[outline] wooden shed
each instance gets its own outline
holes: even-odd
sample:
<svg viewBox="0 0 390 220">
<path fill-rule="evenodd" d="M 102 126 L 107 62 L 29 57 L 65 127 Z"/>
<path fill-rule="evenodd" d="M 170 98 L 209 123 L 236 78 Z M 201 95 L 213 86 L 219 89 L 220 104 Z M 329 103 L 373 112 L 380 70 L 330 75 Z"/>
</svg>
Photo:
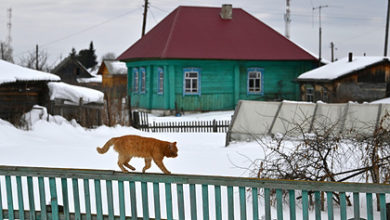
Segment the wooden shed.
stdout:
<svg viewBox="0 0 390 220">
<path fill-rule="evenodd" d="M 234 8 L 230 5 L 225 5 L 221 8 L 207 7 L 195 7 L 179 6 L 144 36 L 119 56 L 118 60 L 125 61 L 128 68 L 128 91 L 131 98 L 131 105 L 136 108 L 158 111 L 169 114 L 185 111 L 198 111 L 229 110 L 234 109 L 239 100 L 243 99 L 250 100 L 299 100 L 299 87 L 295 80 L 301 73 L 315 68 L 318 62 L 316 58 L 270 27 L 240 8 Z"/>
<path fill-rule="evenodd" d="M 390 96 L 390 63 L 389 58 L 385 57 L 359 56 L 354 57 L 350 53 L 348 57 L 347 57 L 313 70 L 304 73 L 297 78 L 300 85 L 301 95 L 301 100 L 313 102 L 321 100 L 322 101 L 332 103 L 341 103 L 350 101 L 363 102 L 368 102 Z"/>
<path fill-rule="evenodd" d="M 102 75 L 102 85 L 104 94 L 105 104 L 105 108 L 107 115 L 108 121 L 108 125 L 112 126 L 116 124 L 127 125 L 129 122 L 128 113 L 127 86 L 127 65 L 123 62 L 112 60 L 103 60 L 101 64 L 97 73 L 98 75 Z"/>
<path fill-rule="evenodd" d="M 47 84 L 50 81 L 58 81 L 61 79 L 55 75 L 26 68 L 1 60 L 0 61 L 0 118 L 9 121 L 14 124 L 18 125 L 20 122 L 20 117 L 25 113 L 32 109 L 34 105 L 48 106 L 49 102 L 49 90 Z"/>
</svg>

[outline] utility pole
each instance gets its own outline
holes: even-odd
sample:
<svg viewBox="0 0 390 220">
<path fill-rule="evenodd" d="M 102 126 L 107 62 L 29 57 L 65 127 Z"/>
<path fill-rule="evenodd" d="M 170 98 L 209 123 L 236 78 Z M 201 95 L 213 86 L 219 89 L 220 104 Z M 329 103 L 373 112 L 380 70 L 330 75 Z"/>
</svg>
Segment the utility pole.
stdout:
<svg viewBox="0 0 390 220">
<path fill-rule="evenodd" d="M 387 12 L 386 23 L 385 38 L 384 52 L 384 56 L 387 56 L 388 39 L 389 24 L 389 20 L 390 6 L 390 0 L 388 0 L 388 5 Z"/>
<path fill-rule="evenodd" d="M 148 3 L 149 5 L 148 0 L 145 0 L 144 9 L 143 18 L 142 33 L 142 38 L 145 34 L 146 20 L 147 17 Z"/>
<path fill-rule="evenodd" d="M 36 46 L 36 70 L 39 70 L 39 56 L 38 43 Z"/>
<path fill-rule="evenodd" d="M 324 8 L 328 7 L 328 5 L 321 5 L 317 7 L 313 7 L 313 11 L 317 9 L 319 10 L 319 67 L 321 64 L 322 55 L 321 57 L 322 38 L 322 34 L 321 19 L 321 9 Z"/>
<path fill-rule="evenodd" d="M 4 56 L 4 45 L 1 41 L 1 49 L 0 47 L 1 51 L 1 58 L 3 61 L 5 57 Z"/>
<path fill-rule="evenodd" d="M 331 62 L 334 62 L 334 51 L 335 47 L 334 49 L 334 43 L 332 42 L 330 43 L 331 51 Z"/>
<path fill-rule="evenodd" d="M 290 30 L 289 26 L 291 22 L 290 13 L 290 0 L 286 0 L 286 12 L 284 16 L 285 24 L 285 34 L 286 38 L 290 39 Z"/>
</svg>

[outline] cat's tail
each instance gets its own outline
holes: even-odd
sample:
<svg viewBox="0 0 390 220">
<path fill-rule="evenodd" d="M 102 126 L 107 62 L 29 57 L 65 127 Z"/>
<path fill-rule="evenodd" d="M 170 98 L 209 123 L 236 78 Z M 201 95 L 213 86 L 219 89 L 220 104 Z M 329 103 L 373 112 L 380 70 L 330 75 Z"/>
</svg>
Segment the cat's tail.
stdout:
<svg viewBox="0 0 390 220">
<path fill-rule="evenodd" d="M 115 144 L 116 138 L 112 138 L 108 141 L 107 141 L 105 145 L 101 148 L 97 147 L 96 150 L 97 148 L 98 153 L 102 154 L 106 153 L 113 144 Z"/>
</svg>

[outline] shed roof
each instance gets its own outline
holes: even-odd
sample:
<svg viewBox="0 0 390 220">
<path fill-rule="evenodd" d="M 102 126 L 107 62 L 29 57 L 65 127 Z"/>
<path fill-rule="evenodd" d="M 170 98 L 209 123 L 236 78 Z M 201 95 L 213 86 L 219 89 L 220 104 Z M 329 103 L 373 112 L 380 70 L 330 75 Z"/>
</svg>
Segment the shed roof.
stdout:
<svg viewBox="0 0 390 220">
<path fill-rule="evenodd" d="M 0 60 L 0 84 L 17 82 L 18 81 L 59 81 L 61 78 L 53 74 L 35 70 L 24 67 L 2 60 Z"/>
<path fill-rule="evenodd" d="M 330 81 L 346 75 L 356 71 L 361 70 L 369 66 L 382 62 L 386 61 L 388 62 L 390 58 L 378 56 L 355 56 L 350 63 L 348 57 L 341 59 L 337 61 L 304 73 L 300 75 L 297 79 L 299 81 L 306 81 L 310 80 L 321 81 Z"/>
<path fill-rule="evenodd" d="M 179 6 L 139 40 L 119 56 L 117 60 L 125 60 L 152 58 L 171 59 L 216 59 L 239 60 L 316 60 L 316 58 L 306 51 L 276 31 L 242 9 L 238 8 L 234 8 L 232 12 L 232 19 L 222 19 L 219 14 L 222 8 L 203 7 Z"/>
</svg>

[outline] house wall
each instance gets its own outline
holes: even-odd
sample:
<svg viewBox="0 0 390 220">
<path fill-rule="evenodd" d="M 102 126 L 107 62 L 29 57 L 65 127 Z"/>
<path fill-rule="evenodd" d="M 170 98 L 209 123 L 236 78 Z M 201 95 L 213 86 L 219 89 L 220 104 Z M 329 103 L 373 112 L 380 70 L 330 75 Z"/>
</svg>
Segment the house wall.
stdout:
<svg viewBox="0 0 390 220">
<path fill-rule="evenodd" d="M 74 61 L 68 60 L 65 64 L 60 66 L 61 67 L 54 69 L 56 70 L 52 72 L 57 75 L 61 78 L 62 81 L 73 84 L 77 84 L 77 78 L 87 78 L 92 76 L 82 68 Z"/>
<path fill-rule="evenodd" d="M 390 63 L 386 62 L 382 62 L 382 63 L 370 66 L 362 70 L 357 71 L 332 81 L 324 82 L 309 81 L 302 83 L 300 87 L 301 93 L 301 100 L 307 101 L 306 92 L 307 86 L 310 85 L 314 88 L 314 101 L 322 100 L 323 101 L 333 103 L 342 103 L 350 101 L 363 102 L 369 102 L 390 96 Z M 324 88 L 327 90 L 328 98 L 324 100 Z"/>
<path fill-rule="evenodd" d="M 131 97 L 132 106 L 145 109 L 156 109 L 176 111 L 198 111 L 229 110 L 234 109 L 239 99 L 252 100 L 283 100 L 281 99 L 295 100 L 299 100 L 299 87 L 295 80 L 298 75 L 315 67 L 315 62 L 311 61 L 239 61 L 217 60 L 146 60 L 144 61 L 137 61 L 127 62 L 128 72 L 128 91 Z M 183 95 L 184 68 L 200 68 L 200 91 L 198 95 Z M 261 94 L 249 94 L 247 89 L 248 79 L 247 73 L 248 69 L 254 67 L 261 68 L 263 75 L 262 91 Z M 133 92 L 133 68 L 142 68 L 146 69 L 146 93 Z M 158 68 L 164 69 L 164 94 L 158 94 Z M 140 72 L 138 77 L 141 78 Z"/>
</svg>

